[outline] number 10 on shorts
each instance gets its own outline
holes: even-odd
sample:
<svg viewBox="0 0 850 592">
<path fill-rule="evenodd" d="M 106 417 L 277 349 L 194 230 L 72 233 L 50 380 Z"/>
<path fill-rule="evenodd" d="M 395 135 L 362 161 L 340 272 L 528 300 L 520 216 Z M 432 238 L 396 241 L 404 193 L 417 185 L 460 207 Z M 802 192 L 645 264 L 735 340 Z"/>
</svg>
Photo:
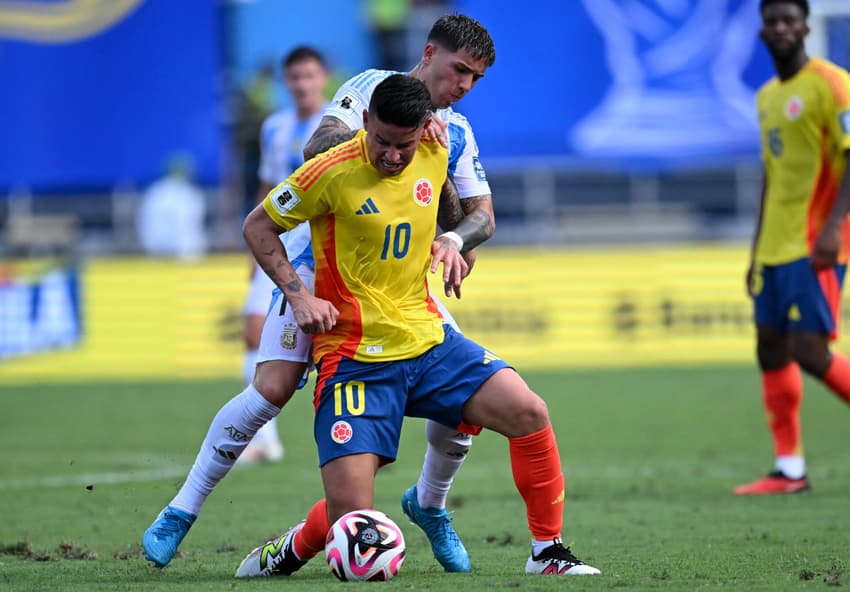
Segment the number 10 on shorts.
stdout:
<svg viewBox="0 0 850 592">
<path fill-rule="evenodd" d="M 344 383 L 338 383 L 334 385 L 334 412 L 335 416 L 339 416 L 343 415 L 343 404 L 345 407 L 346 415 L 358 416 L 364 414 L 366 403 L 365 383 L 361 381 L 351 381 Z"/>
</svg>

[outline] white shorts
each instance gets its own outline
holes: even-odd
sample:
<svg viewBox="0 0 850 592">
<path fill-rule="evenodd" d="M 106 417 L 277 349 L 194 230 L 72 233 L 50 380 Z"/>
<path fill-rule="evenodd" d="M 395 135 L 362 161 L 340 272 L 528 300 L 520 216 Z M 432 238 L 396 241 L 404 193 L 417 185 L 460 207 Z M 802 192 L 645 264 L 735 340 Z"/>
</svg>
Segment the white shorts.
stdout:
<svg viewBox="0 0 850 592">
<path fill-rule="evenodd" d="M 283 294 L 278 292 L 266 307 L 267 313 L 262 332 L 256 363 L 274 360 L 278 360 L 311 363 L 312 344 L 311 338 L 298 328 L 290 306 L 283 306 L 284 310 L 280 311 L 284 301 Z M 300 265 L 296 271 L 305 287 L 312 293 L 314 286 L 314 272 L 307 265 Z M 431 295 L 444 319 L 456 332 L 462 333 L 451 314 L 442 302 L 431 291 Z"/>
<path fill-rule="evenodd" d="M 267 313 L 261 336 L 256 363 L 275 360 L 311 363 L 312 343 L 311 338 L 299 329 L 292 312 L 292 308 L 286 304 L 282 293 L 276 293 L 269 303 L 272 292 L 269 292 L 264 309 Z M 306 265 L 299 265 L 296 271 L 303 285 L 312 293 L 314 286 L 314 272 Z"/>
<path fill-rule="evenodd" d="M 255 266 L 249 290 L 243 310 L 243 315 L 247 315 L 265 316 L 269 309 L 269 305 L 273 292 L 276 287 L 272 281 L 259 266 Z"/>
</svg>

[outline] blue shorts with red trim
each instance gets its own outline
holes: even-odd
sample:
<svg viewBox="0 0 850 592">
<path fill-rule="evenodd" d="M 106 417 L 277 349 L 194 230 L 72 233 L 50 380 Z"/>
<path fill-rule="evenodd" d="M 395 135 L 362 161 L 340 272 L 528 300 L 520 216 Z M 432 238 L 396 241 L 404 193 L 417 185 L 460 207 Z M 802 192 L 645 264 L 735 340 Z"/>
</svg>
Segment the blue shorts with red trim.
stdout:
<svg viewBox="0 0 850 592">
<path fill-rule="evenodd" d="M 481 431 L 465 425 L 462 420 L 463 406 L 487 379 L 500 370 L 509 367 L 502 359 L 444 324 L 445 340 L 414 359 L 374 363 L 359 362 L 340 355 L 326 354 L 319 363 L 315 402 L 314 436 L 318 447 L 320 467 L 334 458 L 362 453 L 371 453 L 380 456 L 383 462 L 391 462 L 396 458 L 403 417 L 408 416 L 430 419 L 454 429 L 473 432 Z"/>
<path fill-rule="evenodd" d="M 755 283 L 754 312 L 756 324 L 774 326 L 784 333 L 792 331 L 811 332 L 829 335 L 833 340 L 837 335 L 837 323 L 842 287 L 847 265 L 843 264 L 816 271 L 807 257 L 786 264 L 771 266 L 757 266 L 755 270 Z"/>
</svg>

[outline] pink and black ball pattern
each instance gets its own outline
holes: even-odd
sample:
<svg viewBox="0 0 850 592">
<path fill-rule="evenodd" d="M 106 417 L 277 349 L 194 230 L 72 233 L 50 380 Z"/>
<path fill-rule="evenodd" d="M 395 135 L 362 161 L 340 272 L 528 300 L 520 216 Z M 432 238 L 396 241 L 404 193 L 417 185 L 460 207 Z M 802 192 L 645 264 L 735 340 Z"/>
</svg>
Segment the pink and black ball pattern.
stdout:
<svg viewBox="0 0 850 592">
<path fill-rule="evenodd" d="M 351 512 L 344 515 L 331 527 L 326 540 L 325 552 L 330 569 L 337 578 L 343 581 L 380 581 L 392 579 L 399 571 L 405 558 L 405 542 L 400 528 L 385 514 L 376 510 L 367 509 Z"/>
</svg>

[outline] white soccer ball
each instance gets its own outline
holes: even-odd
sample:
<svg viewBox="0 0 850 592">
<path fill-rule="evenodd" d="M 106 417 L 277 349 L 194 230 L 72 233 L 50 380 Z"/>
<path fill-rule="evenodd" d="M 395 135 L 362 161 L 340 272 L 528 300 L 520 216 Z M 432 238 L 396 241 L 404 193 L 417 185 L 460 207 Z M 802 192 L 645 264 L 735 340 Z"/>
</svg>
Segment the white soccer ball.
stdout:
<svg viewBox="0 0 850 592">
<path fill-rule="evenodd" d="M 402 532 L 396 523 L 382 512 L 372 509 L 365 509 L 347 513 L 333 524 L 326 538 L 325 553 L 331 572 L 341 581 L 378 581 L 391 579 L 399 572 L 404 560 L 406 547 Z"/>
</svg>

